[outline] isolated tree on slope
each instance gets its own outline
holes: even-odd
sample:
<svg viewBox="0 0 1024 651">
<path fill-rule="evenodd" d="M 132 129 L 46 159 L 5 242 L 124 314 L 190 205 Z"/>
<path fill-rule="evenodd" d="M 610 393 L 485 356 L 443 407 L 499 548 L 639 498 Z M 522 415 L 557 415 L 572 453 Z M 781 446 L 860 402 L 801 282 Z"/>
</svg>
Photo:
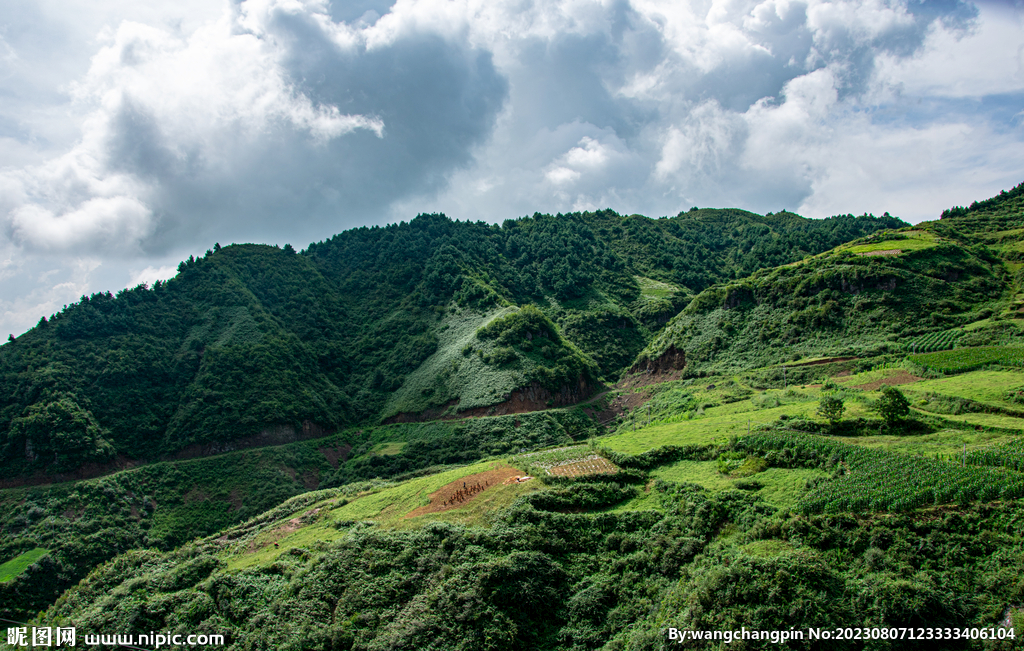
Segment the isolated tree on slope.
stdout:
<svg viewBox="0 0 1024 651">
<path fill-rule="evenodd" d="M 823 382 L 817 415 L 828 420 L 830 426 L 834 427 L 842 418 L 845 411 L 845 406 L 843 401 L 838 392 L 839 386 L 830 378 L 826 378 Z"/>
<path fill-rule="evenodd" d="M 882 397 L 875 403 L 873 410 L 880 415 L 887 425 L 892 425 L 906 418 L 910 412 L 910 402 L 900 390 L 892 386 L 887 385 L 882 388 Z"/>
</svg>

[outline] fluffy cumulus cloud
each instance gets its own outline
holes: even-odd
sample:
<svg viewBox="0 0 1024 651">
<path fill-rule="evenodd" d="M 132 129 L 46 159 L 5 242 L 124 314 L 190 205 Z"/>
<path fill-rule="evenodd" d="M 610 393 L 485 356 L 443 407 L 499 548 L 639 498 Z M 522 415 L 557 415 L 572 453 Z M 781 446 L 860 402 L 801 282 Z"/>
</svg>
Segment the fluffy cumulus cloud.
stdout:
<svg viewBox="0 0 1024 651">
<path fill-rule="evenodd" d="M 217 7 L 208 3 L 13 1 L 0 20 L 0 88 L 11 101 L 0 107 L 0 320 L 18 332 L 81 292 L 111 289 L 172 275 L 177 260 L 219 241 L 309 242 L 353 226 L 408 218 L 435 209 L 458 218 L 497 221 L 523 214 L 603 208 L 654 215 L 673 214 L 694 205 L 796 210 L 812 217 L 886 210 L 914 221 L 1016 184 L 1024 174 L 1024 25 L 1020 3 L 900 0 L 426 0 L 244 0 Z"/>
</svg>

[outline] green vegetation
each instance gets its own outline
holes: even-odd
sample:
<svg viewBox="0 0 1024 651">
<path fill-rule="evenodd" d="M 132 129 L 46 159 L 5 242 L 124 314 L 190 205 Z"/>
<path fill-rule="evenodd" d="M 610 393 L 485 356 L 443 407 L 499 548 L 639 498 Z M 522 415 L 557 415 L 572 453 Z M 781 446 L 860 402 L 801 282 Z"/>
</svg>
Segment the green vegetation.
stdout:
<svg viewBox="0 0 1024 651">
<path fill-rule="evenodd" d="M 949 373 L 955 373 L 973 370 L 994 364 L 1018 366 L 1024 366 L 1024 347 L 995 346 L 997 347 L 986 347 L 958 349 L 952 351 L 909 356 L 910 361 L 929 369 Z"/>
<path fill-rule="evenodd" d="M 881 391 L 882 395 L 873 407 L 873 408 L 886 423 L 891 426 L 905 419 L 910 413 L 910 402 L 900 390 L 891 386 L 884 386 Z"/>
<path fill-rule="evenodd" d="M 765 453 L 769 464 L 797 465 L 808 464 L 828 469 L 836 468 L 840 462 L 846 463 L 835 480 L 819 485 L 803 503 L 802 507 L 806 512 L 893 511 L 913 509 L 928 505 L 954 502 L 965 504 L 975 500 L 989 501 L 1024 497 L 1024 473 L 973 467 L 920 457 L 890 453 L 879 450 L 845 445 L 825 438 L 787 433 L 759 433 L 741 440 L 741 448 Z"/>
<path fill-rule="evenodd" d="M 30 566 L 47 554 L 48 550 L 41 548 L 35 548 L 25 552 L 14 558 L 0 565 L 0 583 L 8 582 L 19 576 Z"/>
<path fill-rule="evenodd" d="M 549 649 L 660 648 L 667 626 L 708 630 L 923 625 L 937 617 L 951 626 L 994 627 L 1018 594 L 1015 579 L 1024 569 L 1020 506 L 1013 503 L 967 506 L 923 518 L 895 513 L 882 518 L 848 514 L 788 513 L 802 497 L 834 482 L 823 469 L 783 467 L 828 462 L 791 442 L 776 446 L 778 434 L 761 433 L 745 439 L 780 464 L 739 480 L 722 477 L 715 461 L 656 461 L 680 454 L 697 454 L 697 448 L 635 458 L 635 463 L 660 463 L 652 482 L 636 483 L 573 481 L 555 486 L 504 486 L 510 498 L 472 526 L 445 519 L 452 511 L 413 523 L 402 516 L 421 505 L 425 493 L 490 466 L 483 464 L 395 485 L 356 485 L 301 495 L 246 523 L 170 552 L 132 551 L 96 569 L 85 581 L 67 592 L 38 620 L 39 624 L 73 619 L 81 630 L 205 632 L 226 634 L 231 647 L 379 649 L 522 648 Z M 724 483 L 710 492 L 689 482 L 716 477 Z M 959 568 L 958 581 L 948 581 L 948 567 Z M 902 642 L 880 648 L 920 648 Z M 804 437 L 813 448 L 818 438 Z"/>
<path fill-rule="evenodd" d="M 50 550 L 42 569 L 0 586 L 0 617 L 23 619 L 42 608 L 94 566 L 128 549 L 153 547 L 164 550 L 251 518 L 285 499 L 316 488 L 435 471 L 449 464 L 465 464 L 490 455 L 585 439 L 596 433 L 593 422 L 579 412 L 555 410 L 522 415 L 446 422 L 416 423 L 351 430 L 329 437 L 280 446 L 233 452 L 201 459 L 150 464 L 97 479 L 44 486 L 10 489 L 0 492 L 0 558 L 11 557 L 40 546 Z"/>
<path fill-rule="evenodd" d="M 937 245 L 937 239 L 934 234 L 926 231 L 911 230 L 898 233 L 898 235 L 877 241 L 873 241 L 869 243 L 852 246 L 847 249 L 852 253 L 861 254 L 879 251 L 889 251 L 896 250 L 906 252 L 927 249 Z M 873 240 L 877 240 L 881 236 L 876 236 Z"/>
<path fill-rule="evenodd" d="M 407 224 L 351 230 L 301 252 L 258 246 L 229 246 L 185 263 L 171 282 L 82 299 L 0 350 L 0 520 L 0 617 L 46 626 L 73 621 L 81 632 L 217 633 L 234 649 L 530 649 L 564 651 L 662 649 L 667 627 L 703 631 L 943 625 L 1009 631 L 1024 600 L 1024 375 L 1016 356 L 1024 347 L 1024 185 L 912 229 L 896 219 L 846 216 L 812 222 L 787 213 L 762 217 L 735 210 L 695 210 L 659 220 L 602 212 L 525 218 L 498 226 L 423 215 Z M 932 648 L 932 643 L 831 641 L 829 649 Z M 958 647 L 991 651 L 1013 648 L 1018 641 L 965 641 Z M 67 481 L 82 472 L 109 473 L 94 479 Z M 825 648 L 800 640 L 792 648 Z"/>
<path fill-rule="evenodd" d="M 594 389 L 596 379 L 615 380 L 662 325 L 685 305 L 691 295 L 716 282 L 805 257 L 902 222 L 889 218 L 843 216 L 813 221 L 786 213 L 764 217 L 737 210 L 701 210 L 667 219 L 620 216 L 611 211 L 533 216 L 496 225 L 453 221 L 442 215 L 422 215 L 407 223 L 350 230 L 300 251 L 255 245 L 226 245 L 181 263 L 177 277 L 153 285 L 85 296 L 0 348 L 0 468 L 6 477 L 70 471 L 119 457 L 150 462 L 173 455 L 295 440 L 310 432 L 329 433 L 353 424 L 372 424 L 400 413 L 485 407 L 501 404 L 514 390 L 540 383 L 556 403 L 572 403 Z M 519 306 L 542 314 L 547 340 L 469 340 L 464 327 Z M 72 415 L 73 428 L 52 428 L 62 414 Z M 457 355 L 470 343 L 477 358 Z"/>
<path fill-rule="evenodd" d="M 903 349 L 904 343 L 931 333 L 943 333 L 991 315 L 1000 298 L 1010 291 L 1009 280 L 1001 260 L 960 232 L 924 224 L 934 241 L 928 247 L 915 249 L 896 256 L 863 257 L 843 248 L 805 260 L 800 264 L 759 271 L 746 278 L 710 287 L 696 296 L 684 310 L 659 332 L 639 357 L 654 361 L 670 350 L 684 351 L 690 375 L 730 374 L 806 358 L 863 356 L 872 357 Z M 868 243 L 887 236 L 883 234 L 866 239 Z"/>
<path fill-rule="evenodd" d="M 955 329 L 942 332 L 935 332 L 911 338 L 906 341 L 902 344 L 903 350 L 916 353 L 926 353 L 946 350 L 954 348 L 963 334 L 963 330 Z"/>
</svg>

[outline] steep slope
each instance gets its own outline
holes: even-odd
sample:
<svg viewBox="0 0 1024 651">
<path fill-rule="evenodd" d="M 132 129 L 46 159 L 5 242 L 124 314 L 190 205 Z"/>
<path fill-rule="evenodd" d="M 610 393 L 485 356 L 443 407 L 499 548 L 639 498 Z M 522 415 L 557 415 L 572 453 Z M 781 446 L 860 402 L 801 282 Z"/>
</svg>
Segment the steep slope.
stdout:
<svg viewBox="0 0 1024 651">
<path fill-rule="evenodd" d="M 1012 291 L 1012 278 L 1003 261 L 971 235 L 932 222 L 915 227 L 880 233 L 797 263 L 758 272 L 745 279 L 717 285 L 701 293 L 655 337 L 639 358 L 634 370 L 656 370 L 662 366 L 687 367 L 689 373 L 728 372 L 807 358 L 842 356 L 868 356 L 902 349 L 921 335 L 949 330 L 985 319 L 1005 307 Z"/>
<path fill-rule="evenodd" d="M 895 219 L 843 216 L 817 222 L 792 215 L 761 217 L 745 212 L 703 210 L 661 220 L 604 212 L 527 218 L 496 225 L 454 222 L 441 215 L 423 215 L 409 223 L 350 230 L 298 253 L 290 246 L 233 245 L 184 262 L 171 281 L 84 297 L 0 349 L 0 466 L 5 474 L 98 472 L 139 459 L 208 454 L 224 449 L 281 443 L 412 410 L 452 408 L 455 412 L 502 404 L 518 390 L 539 389 L 540 405 L 568 403 L 585 395 L 603 377 L 614 378 L 646 344 L 655 330 L 708 282 L 744 273 L 758 264 L 793 261 L 899 221 Z M 503 310 L 531 304 L 542 310 L 548 344 L 471 337 L 477 357 L 448 381 L 434 377 L 451 369 L 436 362 L 450 358 L 445 331 L 453 319 L 484 322 Z M 750 254 L 760 246 L 766 254 L 762 263 Z"/>
</svg>

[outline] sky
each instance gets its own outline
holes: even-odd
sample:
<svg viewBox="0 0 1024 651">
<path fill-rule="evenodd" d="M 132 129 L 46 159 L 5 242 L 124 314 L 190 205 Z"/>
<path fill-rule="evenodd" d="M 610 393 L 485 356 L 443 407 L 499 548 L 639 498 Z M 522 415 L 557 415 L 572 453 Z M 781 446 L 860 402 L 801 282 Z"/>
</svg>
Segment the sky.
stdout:
<svg viewBox="0 0 1024 651">
<path fill-rule="evenodd" d="M 0 8 L 0 332 L 18 335 L 82 295 L 173 277 L 178 261 L 219 244 L 258 242 L 303 247 L 351 227 L 407 221 L 423 212 L 443 212 L 453 219 L 497 222 L 526 215 L 610 208 L 622 214 L 674 215 L 693 207 L 739 207 L 760 213 L 790 210 L 808 217 L 888 212 L 913 223 L 937 218 L 942 209 L 985 199 L 1024 180 L 1024 0 L 972 3 L 949 0 L 355 0 L 340 3 L 324 0 L 5 0 Z"/>
</svg>

